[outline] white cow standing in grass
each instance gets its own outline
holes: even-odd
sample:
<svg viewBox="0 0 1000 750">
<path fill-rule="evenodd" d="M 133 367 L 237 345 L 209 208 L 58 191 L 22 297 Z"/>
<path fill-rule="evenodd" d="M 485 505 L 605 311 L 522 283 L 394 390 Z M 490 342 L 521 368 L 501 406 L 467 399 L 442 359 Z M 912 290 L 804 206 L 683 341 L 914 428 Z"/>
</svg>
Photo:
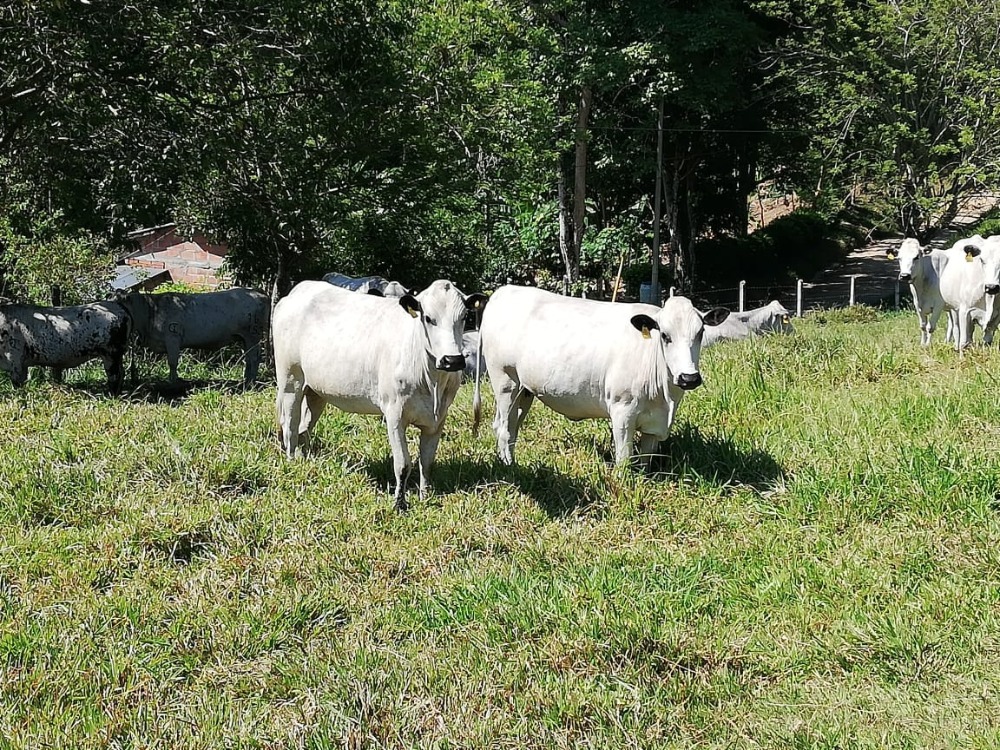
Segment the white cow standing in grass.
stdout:
<svg viewBox="0 0 1000 750">
<path fill-rule="evenodd" d="M 396 510 L 406 510 L 405 482 L 412 466 L 405 431 L 410 424 L 419 428 L 420 498 L 426 494 L 430 466 L 433 462 L 449 409 L 459 388 L 464 359 L 460 348 L 467 311 L 485 305 L 486 297 L 481 294 L 463 295 L 450 281 L 438 280 L 416 296 L 409 294 L 397 299 L 350 292 L 323 282 L 308 281 L 300 283 L 275 307 L 272 326 L 277 384 L 276 406 L 283 447 L 288 457 L 293 458 L 300 440 L 307 441 L 327 402 L 347 412 L 384 415 L 393 459 Z"/>
<path fill-rule="evenodd" d="M 922 345 L 929 345 L 941 313 L 950 311 L 941 294 L 941 278 L 950 257 L 946 251 L 923 249 L 916 238 L 905 238 L 898 248 L 887 251 L 887 257 L 891 260 L 898 259 L 899 269 L 899 281 L 909 284 L 920 328 Z M 945 341 L 950 342 L 953 336 L 951 314 L 947 318 L 947 325 Z"/>
<path fill-rule="evenodd" d="M 684 393 L 702 384 L 698 363 L 704 330 L 724 322 L 729 312 L 720 308 L 702 315 L 687 298 L 676 296 L 668 299 L 662 308 L 646 304 L 620 304 L 565 297 L 534 288 L 505 285 L 494 293 L 483 315 L 480 342 L 495 396 L 496 410 L 493 424 L 499 456 L 504 463 L 512 464 L 518 432 L 535 397 L 569 419 L 611 419 L 617 463 L 626 463 L 632 455 L 634 434 L 640 432 L 640 453 L 649 461 L 659 441 L 666 439 Z M 477 381 L 474 399 L 475 425 L 479 422 L 479 385 Z"/>
<path fill-rule="evenodd" d="M 957 242 L 947 252 L 947 261 L 940 280 L 941 295 L 946 305 L 951 308 L 952 327 L 955 337 L 956 349 L 960 351 L 971 344 L 973 322 L 979 323 L 983 328 L 983 344 L 991 344 L 1000 319 L 1000 307 L 996 297 L 1000 289 L 1000 235 L 985 239 L 978 235 Z"/>
</svg>

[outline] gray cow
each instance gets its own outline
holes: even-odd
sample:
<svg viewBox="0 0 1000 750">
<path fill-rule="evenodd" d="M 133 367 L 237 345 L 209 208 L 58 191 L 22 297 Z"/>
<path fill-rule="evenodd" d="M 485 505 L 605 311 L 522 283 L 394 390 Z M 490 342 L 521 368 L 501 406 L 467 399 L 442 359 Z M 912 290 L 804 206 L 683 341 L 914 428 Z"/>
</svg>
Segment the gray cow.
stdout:
<svg viewBox="0 0 1000 750">
<path fill-rule="evenodd" d="M 166 353 L 170 370 L 170 382 L 178 381 L 177 367 L 181 349 L 215 350 L 235 342 L 242 343 L 245 357 L 244 381 L 247 386 L 256 379 L 261 357 L 261 343 L 269 329 L 270 301 L 266 294 L 253 289 L 236 288 L 217 292 L 145 294 L 133 292 L 119 296 L 119 300 L 131 317 L 134 330 L 140 344 L 156 353 Z"/>
<path fill-rule="evenodd" d="M 59 368 L 73 367 L 97 358 L 102 360 L 107 377 L 109 390 L 113 392 L 120 391 L 123 379 L 123 358 L 128 346 L 131 328 L 129 316 L 121 305 L 114 302 L 99 302 L 85 305 L 64 307 L 43 307 L 25 304 L 6 303 L 0 304 L 0 370 L 8 372 L 14 385 L 19 387 L 26 381 L 29 367 L 40 366 Z"/>
</svg>

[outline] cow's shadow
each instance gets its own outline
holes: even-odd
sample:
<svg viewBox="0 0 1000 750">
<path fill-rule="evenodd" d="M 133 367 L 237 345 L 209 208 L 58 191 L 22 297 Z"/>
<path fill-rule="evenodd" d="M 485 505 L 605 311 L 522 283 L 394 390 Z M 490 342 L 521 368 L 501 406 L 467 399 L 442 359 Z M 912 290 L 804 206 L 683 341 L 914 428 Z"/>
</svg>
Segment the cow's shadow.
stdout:
<svg viewBox="0 0 1000 750">
<path fill-rule="evenodd" d="M 204 379 L 182 379 L 175 383 L 165 380 L 147 380 L 133 384 L 128 381 L 118 394 L 111 393 L 103 381 L 85 380 L 60 384 L 59 387 L 74 391 L 86 393 L 98 398 L 116 399 L 129 403 L 160 404 L 179 405 L 200 392 L 213 391 L 228 395 L 236 395 L 246 392 L 261 391 L 273 388 L 273 384 L 262 381 L 257 381 L 246 388 L 241 380 L 214 378 Z"/>
<path fill-rule="evenodd" d="M 555 519 L 581 513 L 591 514 L 601 507 L 602 491 L 599 487 L 563 473 L 552 467 L 544 465 L 523 465 L 507 466 L 494 459 L 482 460 L 463 458 L 444 458 L 435 461 L 430 472 L 431 498 L 459 492 L 475 493 L 480 489 L 499 484 L 509 484 L 530 497 L 549 518 Z M 390 488 L 395 484 L 391 456 L 383 459 L 364 464 L 362 468 L 380 488 Z M 419 469 L 415 464 L 406 486 L 411 499 L 416 493 L 419 481 Z"/>
<path fill-rule="evenodd" d="M 693 476 L 703 481 L 719 486 L 742 485 L 758 490 L 766 489 L 785 476 L 785 469 L 770 453 L 756 448 L 746 450 L 725 436 L 704 436 L 696 425 L 677 425 L 666 441 L 660 444 L 658 453 L 653 456 L 649 473 L 656 479 L 670 480 L 682 476 Z"/>
</svg>

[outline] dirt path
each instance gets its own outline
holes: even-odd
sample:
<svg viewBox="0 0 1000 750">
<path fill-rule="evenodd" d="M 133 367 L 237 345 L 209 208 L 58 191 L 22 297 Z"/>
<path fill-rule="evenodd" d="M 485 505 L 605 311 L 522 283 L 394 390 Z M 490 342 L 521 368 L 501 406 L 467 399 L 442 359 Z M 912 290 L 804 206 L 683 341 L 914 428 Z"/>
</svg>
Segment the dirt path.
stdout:
<svg viewBox="0 0 1000 750">
<path fill-rule="evenodd" d="M 886 258 L 886 251 L 901 244 L 901 238 L 874 241 L 847 256 L 843 263 L 820 274 L 809 283 L 804 284 L 804 308 L 845 306 L 849 300 L 850 278 L 855 277 L 855 301 L 870 304 L 884 302 L 893 303 L 899 266 Z M 976 196 L 968 201 L 946 232 L 930 243 L 933 248 L 948 248 L 961 236 L 971 234 L 971 230 L 986 212 L 1000 204 L 1000 195 Z"/>
</svg>

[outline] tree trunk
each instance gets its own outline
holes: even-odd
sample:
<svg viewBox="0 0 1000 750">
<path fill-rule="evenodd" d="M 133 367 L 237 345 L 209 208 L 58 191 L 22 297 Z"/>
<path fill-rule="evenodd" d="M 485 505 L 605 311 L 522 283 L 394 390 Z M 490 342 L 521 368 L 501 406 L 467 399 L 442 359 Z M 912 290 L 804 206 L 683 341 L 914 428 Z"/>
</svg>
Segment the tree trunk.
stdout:
<svg viewBox="0 0 1000 750">
<path fill-rule="evenodd" d="M 572 259 L 573 265 L 568 274 L 571 285 L 579 280 L 582 245 L 585 229 L 586 183 L 588 137 L 587 131 L 591 104 L 592 92 L 588 86 L 583 86 L 580 91 L 577 114 L 574 172 Z"/>
<path fill-rule="evenodd" d="M 559 247 L 565 270 L 563 285 L 563 294 L 569 294 L 569 283 L 572 266 L 573 230 L 570 203 L 566 183 L 566 172 L 563 155 L 560 155 L 558 168 L 557 185 L 559 220 Z"/>
</svg>

